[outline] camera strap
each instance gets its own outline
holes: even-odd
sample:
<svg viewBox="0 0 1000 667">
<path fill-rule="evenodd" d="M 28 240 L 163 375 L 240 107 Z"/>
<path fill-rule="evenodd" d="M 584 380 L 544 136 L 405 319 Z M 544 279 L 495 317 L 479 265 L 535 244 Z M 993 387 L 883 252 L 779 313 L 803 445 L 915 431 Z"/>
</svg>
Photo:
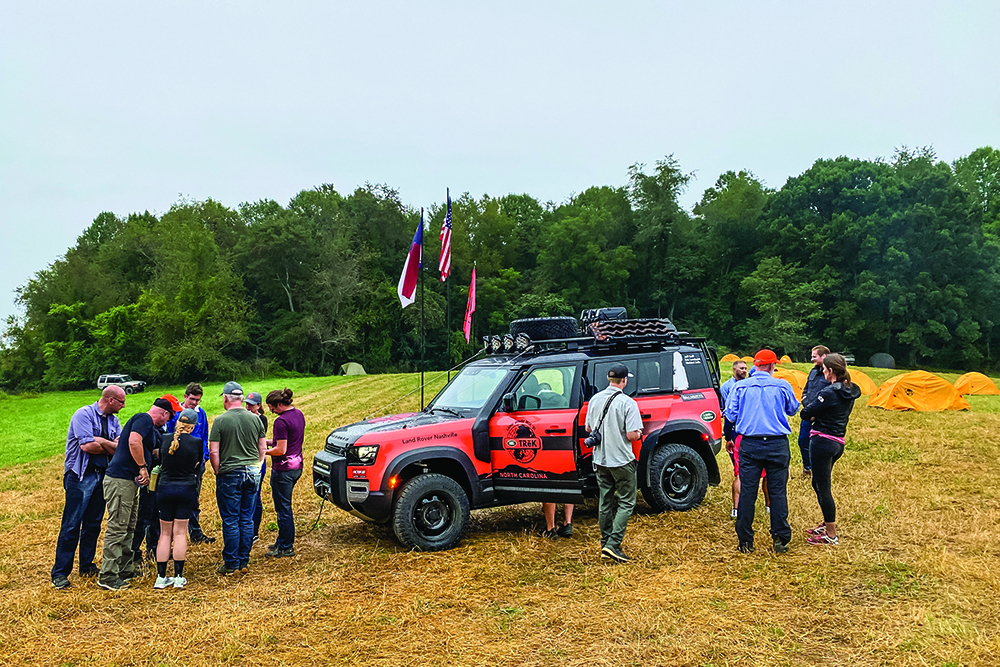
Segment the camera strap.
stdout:
<svg viewBox="0 0 1000 667">
<path fill-rule="evenodd" d="M 595 432 L 601 432 L 602 426 L 611 404 L 622 392 L 619 391 L 618 393 L 611 396 L 608 400 L 605 405 L 600 419 L 595 429 Z"/>
</svg>

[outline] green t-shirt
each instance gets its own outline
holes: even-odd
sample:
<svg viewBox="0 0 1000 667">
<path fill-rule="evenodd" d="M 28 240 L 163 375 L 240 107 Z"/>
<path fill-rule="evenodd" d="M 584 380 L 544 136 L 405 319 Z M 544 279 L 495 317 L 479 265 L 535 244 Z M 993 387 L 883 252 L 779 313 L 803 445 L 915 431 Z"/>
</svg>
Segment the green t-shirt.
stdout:
<svg viewBox="0 0 1000 667">
<path fill-rule="evenodd" d="M 248 466 L 260 466 L 260 458 L 258 441 L 265 436 L 264 428 L 258 416 L 244 409 L 230 409 L 214 419 L 209 438 L 210 442 L 219 442 L 220 475 L 241 470 Z"/>
</svg>

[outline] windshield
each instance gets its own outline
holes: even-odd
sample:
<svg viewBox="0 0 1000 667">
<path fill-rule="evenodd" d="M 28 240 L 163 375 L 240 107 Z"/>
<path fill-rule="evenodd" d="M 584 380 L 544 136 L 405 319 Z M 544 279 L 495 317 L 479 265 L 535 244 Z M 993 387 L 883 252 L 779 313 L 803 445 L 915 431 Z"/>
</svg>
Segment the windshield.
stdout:
<svg viewBox="0 0 1000 667">
<path fill-rule="evenodd" d="M 121 376 L 120 380 L 118 381 L 124 382 L 128 382 L 132 381 L 132 378 L 129 376 Z"/>
<path fill-rule="evenodd" d="M 430 407 L 447 407 L 457 409 L 478 409 L 482 407 L 508 373 L 508 369 L 492 367 L 475 367 L 467 366 L 453 379 L 431 403 Z"/>
</svg>

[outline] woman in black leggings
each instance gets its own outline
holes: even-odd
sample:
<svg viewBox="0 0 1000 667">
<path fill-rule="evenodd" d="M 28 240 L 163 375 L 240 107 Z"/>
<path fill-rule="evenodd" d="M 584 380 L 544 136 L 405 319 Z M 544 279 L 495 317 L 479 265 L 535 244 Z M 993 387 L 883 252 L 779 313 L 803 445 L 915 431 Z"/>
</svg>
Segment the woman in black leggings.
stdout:
<svg viewBox="0 0 1000 667">
<path fill-rule="evenodd" d="M 844 452 L 846 429 L 855 400 L 861 395 L 860 389 L 851 382 L 844 357 L 835 353 L 826 355 L 823 361 L 824 376 L 831 384 L 823 389 L 814 401 L 801 409 L 801 418 L 812 422 L 809 444 L 812 466 L 812 482 L 823 516 L 823 521 L 815 528 L 807 530 L 809 545 L 838 545 L 835 504 L 831 490 L 832 467 Z"/>
</svg>

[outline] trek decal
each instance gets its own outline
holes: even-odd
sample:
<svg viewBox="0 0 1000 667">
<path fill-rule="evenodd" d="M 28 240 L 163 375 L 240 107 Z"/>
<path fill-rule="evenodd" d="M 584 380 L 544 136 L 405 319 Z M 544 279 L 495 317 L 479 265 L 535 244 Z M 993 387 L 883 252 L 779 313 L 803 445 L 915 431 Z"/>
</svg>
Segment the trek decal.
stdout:
<svg viewBox="0 0 1000 667">
<path fill-rule="evenodd" d="M 507 429 L 503 444 L 504 449 L 510 451 L 513 458 L 522 463 L 527 463 L 533 460 L 542 446 L 542 442 L 531 425 L 526 421 L 518 421 L 511 424 Z"/>
</svg>

